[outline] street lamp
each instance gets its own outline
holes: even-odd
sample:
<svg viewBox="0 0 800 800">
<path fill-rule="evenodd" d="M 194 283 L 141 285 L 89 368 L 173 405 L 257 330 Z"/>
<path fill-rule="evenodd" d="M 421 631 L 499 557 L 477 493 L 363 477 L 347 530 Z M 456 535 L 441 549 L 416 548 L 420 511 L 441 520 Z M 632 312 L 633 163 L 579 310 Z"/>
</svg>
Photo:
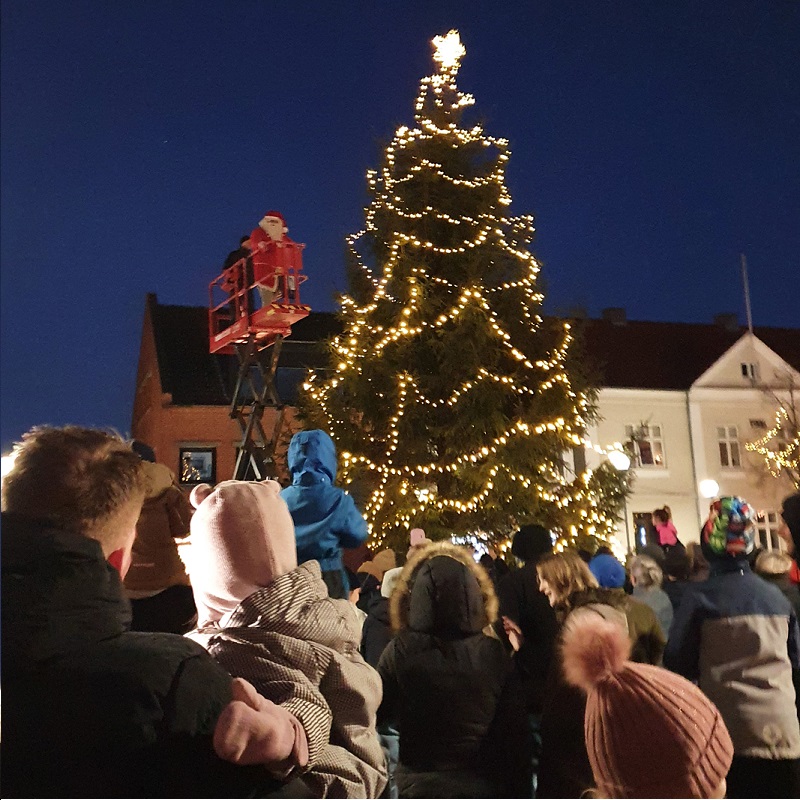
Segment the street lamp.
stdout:
<svg viewBox="0 0 800 800">
<path fill-rule="evenodd" d="M 699 482 L 699 489 L 702 496 L 706 499 L 710 499 L 716 497 L 719 492 L 719 485 L 714 479 L 705 479 Z"/>
<path fill-rule="evenodd" d="M 617 449 L 608 450 L 607 456 L 609 461 L 618 472 L 626 472 L 630 467 L 631 462 L 630 458 L 624 451 Z M 627 509 L 627 496 L 623 493 L 623 501 L 625 524 L 626 542 L 628 555 L 631 553 L 631 548 L 629 524 Z"/>
</svg>

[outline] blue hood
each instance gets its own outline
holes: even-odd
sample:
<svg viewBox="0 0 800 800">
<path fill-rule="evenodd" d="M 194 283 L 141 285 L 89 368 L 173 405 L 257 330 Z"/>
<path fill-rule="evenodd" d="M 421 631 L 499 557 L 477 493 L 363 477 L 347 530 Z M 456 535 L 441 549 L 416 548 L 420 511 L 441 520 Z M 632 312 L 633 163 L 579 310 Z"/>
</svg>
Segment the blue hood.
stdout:
<svg viewBox="0 0 800 800">
<path fill-rule="evenodd" d="M 300 431 L 293 436 L 290 442 L 287 455 L 287 463 L 293 484 L 302 483 L 306 484 L 315 482 L 321 478 L 327 478 L 332 484 L 335 480 L 337 465 L 337 458 L 335 445 L 329 435 L 321 430 Z"/>
</svg>

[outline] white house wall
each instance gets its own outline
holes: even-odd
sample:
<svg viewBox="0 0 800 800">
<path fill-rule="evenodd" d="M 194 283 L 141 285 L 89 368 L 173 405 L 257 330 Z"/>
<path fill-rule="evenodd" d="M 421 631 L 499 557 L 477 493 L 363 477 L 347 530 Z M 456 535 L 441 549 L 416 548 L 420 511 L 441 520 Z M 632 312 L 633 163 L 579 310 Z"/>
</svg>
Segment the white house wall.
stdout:
<svg viewBox="0 0 800 800">
<path fill-rule="evenodd" d="M 648 513 L 665 505 L 669 506 L 681 540 L 685 542 L 698 540 L 700 523 L 698 512 L 696 482 L 686 393 L 681 391 L 660 391 L 644 389 L 625 389 L 605 388 L 600 391 L 598 400 L 601 419 L 591 432 L 592 441 L 605 449 L 616 442 L 625 442 L 625 425 L 654 424 L 661 425 L 665 467 L 644 467 L 636 469 L 633 490 L 627 501 L 627 514 L 630 534 L 633 541 L 633 518 L 635 513 Z M 587 466 L 596 467 L 604 457 L 590 451 L 587 455 Z M 617 538 L 622 546 L 626 547 L 626 531 L 624 521 L 618 524 Z"/>
</svg>

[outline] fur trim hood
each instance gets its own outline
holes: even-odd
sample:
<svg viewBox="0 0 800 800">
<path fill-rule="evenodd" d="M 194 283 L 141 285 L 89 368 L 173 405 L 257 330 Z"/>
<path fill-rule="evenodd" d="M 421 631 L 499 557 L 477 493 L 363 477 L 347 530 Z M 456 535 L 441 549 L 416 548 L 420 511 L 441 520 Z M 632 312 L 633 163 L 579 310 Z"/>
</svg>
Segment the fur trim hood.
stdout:
<svg viewBox="0 0 800 800">
<path fill-rule="evenodd" d="M 497 619 L 498 600 L 491 580 L 486 572 L 465 548 L 446 542 L 428 544 L 413 555 L 402 570 L 390 599 L 390 613 L 393 630 L 398 631 L 408 628 L 428 634 L 461 636 L 478 633 Z"/>
</svg>

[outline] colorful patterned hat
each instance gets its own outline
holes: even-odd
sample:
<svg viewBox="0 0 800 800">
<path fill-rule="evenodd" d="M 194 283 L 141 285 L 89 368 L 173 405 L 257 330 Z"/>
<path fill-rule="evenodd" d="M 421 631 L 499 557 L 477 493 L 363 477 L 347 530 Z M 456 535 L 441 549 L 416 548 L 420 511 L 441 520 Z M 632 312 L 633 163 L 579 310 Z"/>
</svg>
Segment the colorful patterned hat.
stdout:
<svg viewBox="0 0 800 800">
<path fill-rule="evenodd" d="M 755 542 L 754 511 L 744 499 L 739 497 L 722 497 L 711 504 L 709 517 L 701 531 L 701 542 L 703 551 L 706 557 L 719 559 L 725 557 L 739 558 L 745 556 L 753 551 Z"/>
</svg>

